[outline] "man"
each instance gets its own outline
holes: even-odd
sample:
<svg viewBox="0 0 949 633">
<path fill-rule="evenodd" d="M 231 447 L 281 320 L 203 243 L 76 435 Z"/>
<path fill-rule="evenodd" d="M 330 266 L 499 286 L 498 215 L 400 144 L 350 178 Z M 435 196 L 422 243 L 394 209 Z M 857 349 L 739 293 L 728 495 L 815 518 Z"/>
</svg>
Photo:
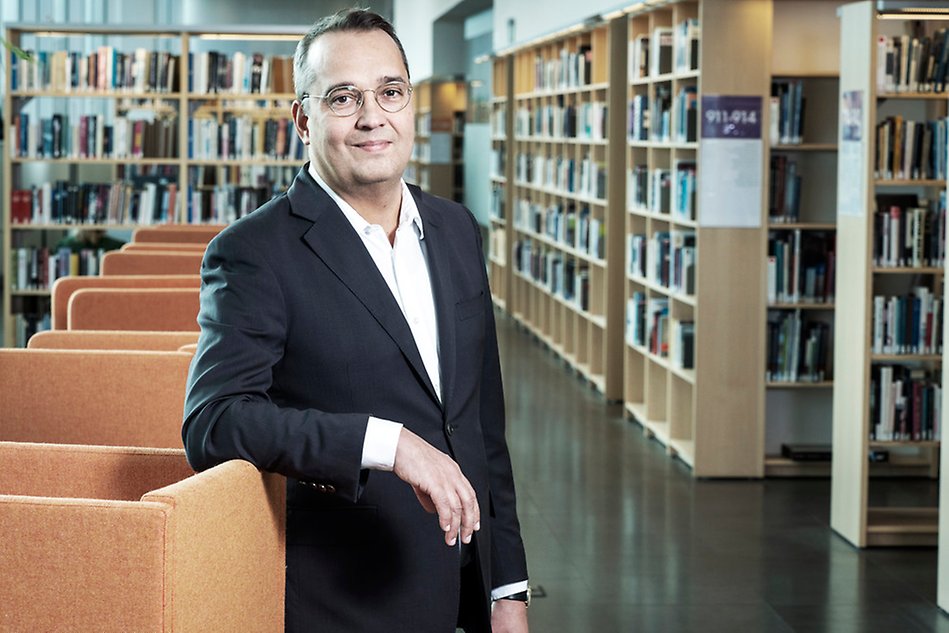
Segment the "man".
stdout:
<svg viewBox="0 0 949 633">
<path fill-rule="evenodd" d="M 517 516 L 510 460 L 504 436 L 504 407 L 494 321 L 477 224 L 467 209 L 407 186 L 401 179 L 415 138 L 406 55 L 390 24 L 370 11 L 348 10 L 318 21 L 296 48 L 293 119 L 310 158 L 288 191 L 225 230 L 209 245 L 202 268 L 201 337 L 189 378 L 183 436 L 189 460 L 199 470 L 236 457 L 288 476 L 286 631 L 449 633 L 458 625 L 468 631 L 527 632 L 527 569 Z"/>
</svg>

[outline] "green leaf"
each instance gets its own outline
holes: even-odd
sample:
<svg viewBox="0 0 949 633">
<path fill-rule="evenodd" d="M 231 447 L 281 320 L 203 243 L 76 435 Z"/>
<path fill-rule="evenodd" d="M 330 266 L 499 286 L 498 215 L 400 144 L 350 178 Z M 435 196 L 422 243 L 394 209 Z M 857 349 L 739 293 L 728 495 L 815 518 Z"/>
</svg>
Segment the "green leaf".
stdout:
<svg viewBox="0 0 949 633">
<path fill-rule="evenodd" d="M 19 47 L 10 43 L 4 38 L 0 38 L 0 42 L 2 42 L 3 46 L 9 50 L 14 53 L 14 55 L 20 59 L 30 62 L 33 60 L 32 56 L 28 53 Z"/>
</svg>

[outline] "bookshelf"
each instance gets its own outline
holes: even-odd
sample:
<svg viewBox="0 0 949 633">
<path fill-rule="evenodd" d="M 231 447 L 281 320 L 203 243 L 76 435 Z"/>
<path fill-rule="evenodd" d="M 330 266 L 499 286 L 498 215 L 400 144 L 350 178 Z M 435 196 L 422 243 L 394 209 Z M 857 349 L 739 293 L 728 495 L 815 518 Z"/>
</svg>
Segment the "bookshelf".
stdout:
<svg viewBox="0 0 949 633">
<path fill-rule="evenodd" d="M 830 476 L 830 459 L 814 460 L 816 454 L 831 454 L 832 426 L 835 243 L 836 239 L 837 123 L 839 91 L 840 30 L 836 12 L 842 2 L 830 0 L 774 1 L 768 143 L 769 193 L 766 217 L 767 247 L 765 415 L 763 422 L 765 437 L 764 471 L 766 476 Z"/>
<path fill-rule="evenodd" d="M 504 53 L 513 59 L 513 96 L 507 101 L 513 120 L 513 135 L 507 135 L 510 233 L 511 281 L 506 304 L 513 317 L 566 361 L 568 365 L 608 399 L 619 400 L 622 390 L 622 266 L 607 263 L 622 260 L 623 153 L 622 140 L 624 127 L 625 21 L 621 17 L 569 29 Z"/>
<path fill-rule="evenodd" d="M 907 85 L 892 85 L 878 68 L 879 39 L 930 37 L 946 23 L 934 20 L 879 19 L 873 2 L 857 2 L 841 7 L 840 123 L 839 127 L 837 301 L 837 322 L 849 324 L 835 333 L 834 365 L 848 370 L 836 373 L 833 397 L 833 445 L 831 527 L 854 546 L 936 545 L 938 534 L 936 503 L 926 492 L 914 494 L 910 481 L 896 502 L 876 492 L 869 475 L 872 456 L 887 455 L 890 466 L 905 464 L 930 477 L 937 476 L 938 438 L 926 429 L 933 420 L 942 371 L 942 302 L 944 277 L 944 239 L 938 239 L 945 221 L 945 148 L 937 143 L 945 140 L 946 95 Z M 901 137 L 924 143 L 929 132 L 899 134 L 898 129 L 912 130 L 907 122 L 933 122 L 931 151 L 909 152 Z M 906 317 L 907 305 L 930 317 L 911 332 L 900 326 L 917 321 Z"/>
<path fill-rule="evenodd" d="M 513 226 L 510 220 L 513 203 L 513 188 L 509 185 L 514 181 L 512 152 L 513 146 L 513 113 L 509 105 L 509 95 L 513 94 L 513 56 L 505 55 L 494 58 L 492 69 L 491 134 L 491 166 L 490 173 L 492 193 L 492 200 L 489 218 L 489 245 L 488 266 L 490 283 L 495 304 L 502 309 L 506 309 L 512 283 L 511 272 L 513 267 L 509 263 L 510 250 L 508 245 L 513 243 Z"/>
<path fill-rule="evenodd" d="M 625 290 L 627 326 L 624 347 L 624 409 L 671 454 L 686 463 L 696 477 L 760 477 L 763 473 L 763 436 L 764 320 L 764 269 L 749 263 L 764 260 L 763 214 L 756 211 L 744 219 L 723 216 L 723 205 L 716 201 L 714 173 L 730 178 L 720 166 L 726 144 L 703 133 L 702 116 L 713 122 L 722 109 L 702 110 L 703 99 L 722 104 L 732 97 L 748 97 L 754 113 L 747 120 L 763 117 L 770 77 L 772 7 L 770 2 L 696 0 L 638 5 L 628 13 L 628 108 Z M 748 205 L 761 210 L 766 200 L 766 163 L 757 157 L 744 163 L 751 186 Z M 741 144 L 760 157 L 764 151 L 761 128 Z"/>
<path fill-rule="evenodd" d="M 464 201 L 464 180 L 463 157 L 464 126 L 467 106 L 465 81 L 452 79 L 429 78 L 413 84 L 413 97 L 416 121 L 416 134 L 412 157 L 406 171 L 406 180 L 415 183 L 424 190 L 439 196 L 460 202 Z"/>
<path fill-rule="evenodd" d="M 131 231 L 138 226 L 157 223 L 225 223 L 241 217 L 289 185 L 305 158 L 289 116 L 289 105 L 295 97 L 292 84 L 292 52 L 305 28 L 270 26 L 253 28 L 228 26 L 174 27 L 49 26 L 44 24 L 7 24 L 6 35 L 8 42 L 34 53 L 30 63 L 8 56 L 3 69 L 7 140 L 3 161 L 4 183 L 2 253 L 9 270 L 3 285 L 3 345 L 23 345 L 30 334 L 48 322 L 50 285 L 63 274 L 97 274 L 101 252 L 92 251 L 72 257 L 54 248 L 71 229 Z"/>
</svg>

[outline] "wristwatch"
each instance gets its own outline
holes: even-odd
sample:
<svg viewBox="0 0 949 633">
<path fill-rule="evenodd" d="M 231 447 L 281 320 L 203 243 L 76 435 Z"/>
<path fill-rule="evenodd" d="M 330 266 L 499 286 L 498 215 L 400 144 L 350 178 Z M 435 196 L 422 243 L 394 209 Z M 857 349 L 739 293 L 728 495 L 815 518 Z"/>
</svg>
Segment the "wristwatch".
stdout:
<svg viewBox="0 0 949 633">
<path fill-rule="evenodd" d="M 517 601 L 524 602 L 526 608 L 529 608 L 531 601 L 531 590 L 529 586 L 527 590 L 499 598 L 499 600 L 513 600 Z"/>
</svg>

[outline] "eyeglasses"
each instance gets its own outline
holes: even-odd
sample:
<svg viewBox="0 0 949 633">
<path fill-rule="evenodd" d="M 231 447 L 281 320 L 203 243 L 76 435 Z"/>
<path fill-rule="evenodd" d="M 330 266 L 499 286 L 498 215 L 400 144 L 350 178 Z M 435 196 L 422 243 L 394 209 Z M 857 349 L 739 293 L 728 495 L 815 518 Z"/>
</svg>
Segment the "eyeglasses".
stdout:
<svg viewBox="0 0 949 633">
<path fill-rule="evenodd" d="M 324 96 L 318 96 L 305 93 L 300 97 L 301 101 L 308 98 L 324 100 L 334 114 L 341 117 L 347 117 L 355 114 L 362 108 L 366 92 L 373 92 L 376 103 L 386 112 L 393 113 L 400 111 L 408 105 L 413 90 L 412 86 L 402 81 L 393 81 L 380 85 L 376 89 L 362 90 L 354 86 L 342 86 L 332 89 Z"/>
</svg>

